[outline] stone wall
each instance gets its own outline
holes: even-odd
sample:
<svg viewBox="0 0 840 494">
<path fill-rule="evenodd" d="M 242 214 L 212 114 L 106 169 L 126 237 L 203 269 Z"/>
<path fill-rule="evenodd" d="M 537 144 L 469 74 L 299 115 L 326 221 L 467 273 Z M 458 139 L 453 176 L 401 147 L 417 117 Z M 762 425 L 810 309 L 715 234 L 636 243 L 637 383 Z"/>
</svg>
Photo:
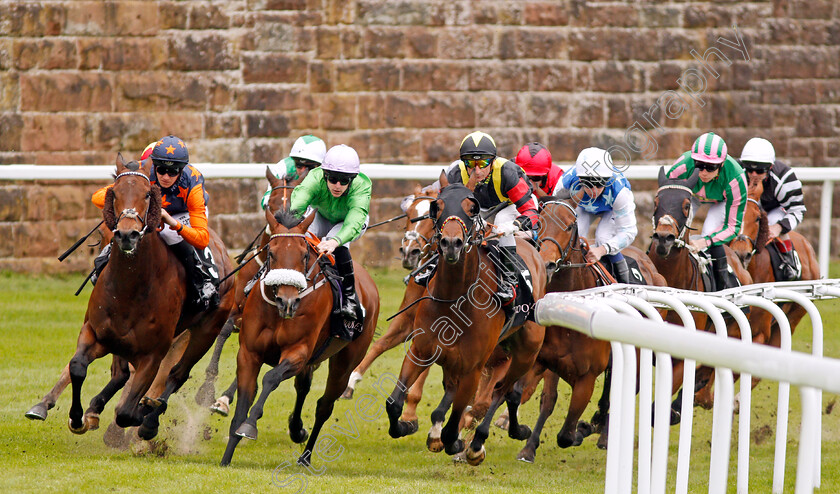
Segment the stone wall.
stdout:
<svg viewBox="0 0 840 494">
<path fill-rule="evenodd" d="M 436 0 L 4 1 L 0 3 L 0 163 L 71 164 L 111 164 L 118 150 L 133 156 L 158 137 L 172 132 L 186 139 L 195 162 L 274 162 L 285 156 L 297 135 L 315 133 L 332 145 L 343 142 L 356 147 L 363 161 L 410 164 L 448 163 L 456 157 L 458 142 L 477 127 L 493 134 L 503 155 L 512 156 L 524 142 L 545 142 L 558 162 L 569 163 L 584 146 L 613 147 L 614 155 L 638 163 L 670 164 L 701 133 L 710 129 L 722 134 L 736 156 L 747 139 L 758 134 L 772 140 L 781 159 L 798 166 L 837 166 L 840 162 L 840 3 L 834 0 L 715 1 L 703 2 Z M 87 268 L 90 257 L 77 254 L 60 266 L 54 258 L 100 219 L 87 199 L 99 183 L 0 183 L 0 269 L 43 271 Z M 265 184 L 258 180 L 210 180 L 212 226 L 222 233 L 231 250 L 243 247 L 260 226 L 257 198 Z M 387 263 L 396 255 L 395 232 L 372 230 L 358 246 L 369 263 Z M 380 220 L 398 212 L 396 197 L 414 185 L 390 181 L 376 185 L 372 219 Z M 649 233 L 650 184 L 633 184 L 639 192 L 640 245 Z M 807 187 L 809 210 L 818 210 L 819 188 Z M 816 242 L 816 217 L 813 213 L 802 231 Z M 840 224 L 834 223 L 833 246 L 840 247 Z"/>
</svg>

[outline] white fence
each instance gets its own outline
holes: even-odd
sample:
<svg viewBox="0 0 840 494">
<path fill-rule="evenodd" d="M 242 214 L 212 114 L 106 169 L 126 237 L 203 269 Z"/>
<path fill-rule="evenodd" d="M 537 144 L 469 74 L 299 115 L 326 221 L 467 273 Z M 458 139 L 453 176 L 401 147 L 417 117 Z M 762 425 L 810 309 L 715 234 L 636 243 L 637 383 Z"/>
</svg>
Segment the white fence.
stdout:
<svg viewBox="0 0 840 494">
<path fill-rule="evenodd" d="M 0 180 L 106 180 L 112 177 L 113 166 L 55 166 L 33 165 L 0 165 Z M 820 234 L 818 250 L 821 277 L 826 278 L 828 273 L 830 250 L 830 238 L 832 199 L 834 182 L 840 180 L 840 168 L 821 168 L 804 167 L 796 169 L 797 177 L 804 182 L 823 182 L 820 213 Z M 362 164 L 362 171 L 373 179 L 435 180 L 446 166 L 440 165 L 410 165 Z M 208 178 L 264 178 L 266 164 L 207 164 L 199 163 L 194 165 Z M 660 166 L 632 165 L 624 172 L 629 179 L 657 179 Z"/>
<path fill-rule="evenodd" d="M 694 390 L 694 361 L 716 367 L 709 492 L 726 492 L 728 475 L 734 389 L 732 370 L 741 373 L 737 470 L 737 493 L 747 493 L 749 471 L 751 376 L 779 381 L 773 488 L 774 493 L 783 492 L 790 383 L 799 386 L 802 400 L 802 419 L 798 456 L 796 493 L 807 493 L 820 486 L 821 466 L 821 413 L 822 389 L 840 394 L 840 361 L 823 357 L 822 319 L 812 300 L 840 297 L 840 279 L 753 285 L 712 293 L 705 293 L 647 286 L 614 285 L 575 292 L 551 293 L 537 303 L 536 318 L 540 324 L 565 326 L 596 338 L 612 341 L 613 369 L 605 493 L 631 493 L 635 418 L 635 347 L 640 347 L 639 402 L 638 492 L 664 493 L 670 428 L 671 355 L 685 359 L 684 389 Z M 790 327 L 784 314 L 775 302 L 791 301 L 805 308 L 812 322 L 813 338 L 811 355 L 791 351 Z M 687 493 L 693 412 L 693 393 L 686 391 L 683 395 L 676 477 L 676 493 Z M 782 336 L 780 349 L 751 343 L 749 322 L 741 310 L 741 306 L 753 306 L 769 311 L 778 320 Z M 709 314 L 717 334 L 696 331 L 689 310 L 699 310 Z M 742 341 L 728 338 L 721 311 L 729 312 L 741 327 Z M 656 395 L 653 432 L 650 425 L 652 386 L 651 350 L 657 352 Z M 686 327 L 663 323 L 655 307 L 663 307 L 676 311 Z M 650 319 L 641 319 L 640 312 Z"/>
</svg>

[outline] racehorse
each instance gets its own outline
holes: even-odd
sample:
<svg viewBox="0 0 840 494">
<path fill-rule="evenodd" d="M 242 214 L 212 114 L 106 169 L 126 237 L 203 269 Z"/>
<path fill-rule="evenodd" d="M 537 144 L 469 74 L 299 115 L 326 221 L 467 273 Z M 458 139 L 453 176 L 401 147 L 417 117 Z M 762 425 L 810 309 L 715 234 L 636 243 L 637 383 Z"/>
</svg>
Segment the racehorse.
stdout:
<svg viewBox="0 0 840 494">
<path fill-rule="evenodd" d="M 768 242 L 768 225 L 766 212 L 761 208 L 760 199 L 764 189 L 762 180 L 750 182 L 748 190 L 748 199 L 742 224 L 742 232 L 729 243 L 743 267 L 749 271 L 754 283 L 776 282 L 776 280 L 770 254 L 765 246 Z M 816 280 L 820 276 L 817 258 L 811 243 L 797 232 L 793 231 L 788 233 L 801 262 L 802 269 L 801 280 Z M 781 337 L 778 325 L 769 312 L 762 311 L 756 318 L 750 317 L 751 325 L 758 328 L 758 334 L 754 336 L 754 341 L 779 347 Z M 782 309 L 788 316 L 792 333 L 806 313 L 804 307 L 792 302 L 780 304 Z M 758 381 L 754 378 L 753 385 Z"/>
<path fill-rule="evenodd" d="M 239 330 L 242 324 L 241 318 L 246 296 L 245 292 L 247 284 L 254 278 L 265 262 L 267 254 L 265 249 L 271 234 L 267 225 L 258 236 L 259 240 L 258 245 L 242 255 L 242 260 L 247 256 L 253 258 L 243 266 L 237 273 L 235 281 L 235 302 L 227 320 L 218 337 L 206 371 L 206 377 L 196 396 L 196 401 L 203 406 L 209 406 L 212 412 L 225 416 L 229 415 L 229 408 L 234 399 L 237 383 L 235 379 L 219 398 L 213 401 L 215 394 L 214 385 L 219 369 L 219 363 L 224 345 L 232 333 Z M 277 178 L 267 165 L 265 175 L 270 187 L 270 192 L 266 207 L 267 211 L 288 210 L 290 203 L 291 193 L 296 185 L 300 182 L 307 172 L 297 179 Z"/>
<path fill-rule="evenodd" d="M 668 179 L 664 167 L 660 169 L 658 181 L 659 186 L 654 202 L 654 229 L 648 254 L 659 272 L 664 277 L 669 287 L 704 292 L 706 287 L 697 258 L 690 253 L 688 233 L 692 228 L 693 209 L 691 201 L 693 187 L 700 178 L 697 169 L 688 179 Z M 711 408 L 712 400 L 710 388 L 714 375 L 713 369 L 704 366 L 698 369 L 695 399 L 696 404 L 705 408 Z M 752 283 L 752 278 L 729 246 L 725 247 L 728 262 L 742 286 Z M 692 312 L 697 329 L 707 328 L 712 323 L 706 314 L 699 312 Z M 682 384 L 683 373 L 678 371 L 683 362 L 675 359 L 674 382 L 675 389 Z M 727 326 L 729 337 L 740 338 L 740 328 L 733 319 Z M 669 312 L 665 320 L 675 324 L 681 324 L 680 320 L 674 312 Z M 755 317 L 753 313 L 760 309 L 752 309 L 750 317 Z"/>
<path fill-rule="evenodd" d="M 498 343 L 509 355 L 509 363 L 503 379 L 495 386 L 491 403 L 466 452 L 466 460 L 473 465 L 481 464 L 486 455 L 484 443 L 488 436 L 493 415 L 504 398 L 511 409 L 509 435 L 517 439 L 526 439 L 531 431 L 517 423 L 516 411 L 521 397 L 521 389 L 514 388 L 515 382 L 532 367 L 544 337 L 544 328 L 531 321 L 511 328 L 503 336 L 504 312 L 492 294 L 496 292 L 497 283 L 489 254 L 477 246 L 486 240 L 482 236 L 484 229 L 478 217 L 480 208 L 470 189 L 460 184 L 450 185 L 442 172 L 440 180 L 442 188 L 436 201 L 431 205 L 430 215 L 434 221 L 437 247 L 441 260 L 428 286 L 428 294 L 419 301 L 414 322 L 414 337 L 403 363 L 397 385 L 385 404 L 390 423 L 389 434 L 394 439 L 415 431 L 413 424 L 399 420 L 408 390 L 429 366 L 436 362 L 443 370 L 444 397 L 432 414 L 433 425 L 427 441 L 428 448 L 435 453 L 443 449 L 451 456 L 465 450 L 465 444 L 459 437 L 463 412 L 475 394 L 483 369 Z M 545 271 L 536 249 L 523 242 L 516 245 L 532 279 L 534 300 L 538 300 L 543 294 Z M 452 410 L 446 425 L 441 428 L 445 414 L 451 405 Z M 485 297 L 482 302 L 476 294 L 480 287 Z"/>
<path fill-rule="evenodd" d="M 161 211 L 160 188 L 150 186 L 151 161 L 126 163 L 118 154 L 114 186 L 107 192 L 103 214 L 106 226 L 113 232 L 111 257 L 92 292 L 74 356 L 68 364 L 73 393 L 69 425 L 72 432 L 79 434 L 98 424 L 98 417 L 107 401 L 129 380 L 129 363 L 135 370 L 132 384 L 116 411 L 116 422 L 120 427 L 139 426 L 138 435 L 144 439 L 151 439 L 157 434 L 160 415 L 165 412 L 168 398 L 188 379 L 190 370 L 209 348 L 220 329 L 233 303 L 232 282 L 219 286 L 221 301 L 217 309 L 198 314 L 184 308 L 187 287 L 184 268 L 157 232 Z M 89 363 L 109 353 L 115 354 L 112 377 L 102 394 L 93 399 L 83 417 L 81 401 L 81 391 Z M 182 355 L 169 374 L 163 391 L 158 398 L 144 398 L 176 336 L 187 329 L 191 332 Z M 230 271 L 231 265 L 224 246 L 216 233 L 210 229 L 210 243 L 221 276 Z"/>
<path fill-rule="evenodd" d="M 284 209 L 274 215 L 267 207 L 265 214 L 271 235 L 268 242 L 267 275 L 249 294 L 245 302 L 237 363 L 237 402 L 231 423 L 228 443 L 221 462 L 223 466 L 230 464 L 235 449 L 242 437 L 257 439 L 257 420 L 262 416 L 265 403 L 270 393 L 284 380 L 297 375 L 304 376 L 295 383 L 297 398 L 289 423 L 291 439 L 298 444 L 310 437 L 298 463 L 308 465 L 320 430 L 333 411 L 335 401 L 339 398 L 355 365 L 360 361 L 372 340 L 379 311 L 379 296 L 375 283 L 360 265 L 355 265 L 357 292 L 365 313 L 364 321 L 357 324 L 359 334 L 350 342 L 331 336 L 331 315 L 333 308 L 333 296 L 329 284 L 317 278 L 325 276 L 313 245 L 318 241 L 305 233 L 315 217 L 315 211 L 302 221 Z M 324 393 L 317 403 L 314 426 L 310 435 L 302 426 L 301 410 L 311 384 L 313 366 L 329 358 L 329 372 Z M 262 393 L 254 404 L 258 374 L 264 362 L 274 367 L 264 375 Z"/>
<path fill-rule="evenodd" d="M 558 375 L 573 388 L 566 419 L 557 437 L 558 446 L 562 448 L 579 445 L 593 430 L 589 425 L 578 421 L 590 401 L 597 378 L 608 368 L 611 348 L 609 342 L 595 339 L 564 327 L 552 326 L 546 328 L 545 339 L 532 372 L 536 375 L 547 369 L 540 406 L 540 413 L 532 434 L 519 454 L 518 459 L 533 463 L 544 424 L 553 411 L 557 397 Z M 615 282 L 610 275 L 604 275 L 604 267 L 586 261 L 587 244 L 578 231 L 577 215 L 568 193 L 556 197 L 550 196 L 541 197 L 540 232 L 540 251 L 548 275 L 546 292 L 575 291 Z M 642 274 L 650 285 L 665 286 L 665 281 L 645 254 L 635 247 L 627 247 L 621 253 L 636 260 Z M 606 379 L 603 397 L 599 401 L 599 409 L 593 421 L 595 428 L 605 430 L 608 407 L 609 379 Z M 605 447 L 607 436 L 603 432 L 598 447 Z"/>
</svg>

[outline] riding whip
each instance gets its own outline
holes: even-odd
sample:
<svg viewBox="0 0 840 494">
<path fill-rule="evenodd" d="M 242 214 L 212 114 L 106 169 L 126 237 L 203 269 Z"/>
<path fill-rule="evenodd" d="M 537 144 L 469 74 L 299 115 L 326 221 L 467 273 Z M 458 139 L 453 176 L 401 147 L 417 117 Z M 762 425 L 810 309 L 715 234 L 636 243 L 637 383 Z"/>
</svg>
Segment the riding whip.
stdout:
<svg viewBox="0 0 840 494">
<path fill-rule="evenodd" d="M 85 235 L 79 239 L 68 249 L 57 259 L 61 262 L 80 246 L 87 238 L 91 235 L 104 223 L 104 218 L 89 232 Z"/>
</svg>

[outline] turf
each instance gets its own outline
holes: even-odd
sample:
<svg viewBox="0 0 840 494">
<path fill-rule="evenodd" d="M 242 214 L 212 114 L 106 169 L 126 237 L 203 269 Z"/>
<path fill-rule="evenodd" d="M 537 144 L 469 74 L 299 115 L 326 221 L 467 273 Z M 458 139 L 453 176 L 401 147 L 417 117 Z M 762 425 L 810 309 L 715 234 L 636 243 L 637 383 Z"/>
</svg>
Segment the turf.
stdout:
<svg viewBox="0 0 840 494">
<path fill-rule="evenodd" d="M 70 400 L 68 389 L 45 422 L 25 420 L 24 413 L 48 391 L 74 351 L 76 337 L 84 314 L 89 287 L 79 298 L 72 295 L 82 278 L 78 276 L 36 277 L 0 272 L 0 440 L 0 463 L 5 467 L 0 486 L 4 492 L 59 491 L 237 492 L 242 491 L 299 492 L 485 492 L 502 490 L 587 493 L 603 492 L 606 453 L 595 446 L 596 437 L 587 438 L 580 447 L 560 450 L 555 439 L 568 405 L 568 386 L 563 382 L 557 408 L 545 428 L 535 464 L 523 464 L 514 458 L 524 443 L 509 439 L 503 431 L 494 428 L 487 442 L 487 459 L 479 468 L 454 463 L 443 453 L 434 455 L 424 448 L 429 416 L 441 395 L 439 368 L 433 369 L 420 410 L 421 432 L 396 441 L 389 438 L 383 398 L 374 386 L 382 376 L 398 374 L 404 351 L 398 347 L 380 357 L 359 385 L 354 400 L 340 401 L 322 435 L 332 434 L 336 442 L 328 452 L 333 458 L 317 458 L 310 470 L 293 465 L 302 448 L 289 440 L 286 424 L 295 397 L 291 382 L 283 383 L 270 398 L 259 424 L 259 440 L 241 442 L 229 468 L 218 467 L 226 442 L 230 420 L 199 409 L 193 399 L 207 363 L 207 356 L 196 366 L 185 388 L 172 399 L 154 447 L 139 441 L 126 450 L 111 449 L 102 442 L 106 424 L 113 418 L 113 401 L 102 414 L 102 428 L 79 437 L 70 433 L 66 427 Z M 777 385 L 763 382 L 753 391 L 751 492 L 771 491 Z M 823 398 L 823 460 L 821 492 L 840 492 L 840 473 L 832 466 L 840 464 L 840 419 L 834 406 L 837 396 L 826 394 Z M 689 492 L 705 492 L 708 479 L 711 411 L 696 409 Z M 394 313 L 402 297 L 402 271 L 373 271 L 383 302 L 378 335 L 388 326 L 384 319 Z M 792 389 L 785 489 L 792 492 L 794 484 L 799 423 L 799 399 L 796 389 Z M 840 321 L 840 302 L 817 302 L 825 318 L 825 355 L 840 357 L 840 337 L 834 329 Z M 83 405 L 107 382 L 110 358 L 92 363 L 83 392 Z M 236 337 L 231 339 L 224 353 L 217 388 L 227 387 L 235 372 Z M 315 401 L 323 390 L 326 368 L 316 371 L 312 391 L 304 409 L 304 426 L 311 428 Z M 793 338 L 795 350 L 810 351 L 810 325 L 807 317 Z M 538 413 L 538 399 L 534 399 L 520 410 L 523 422 L 532 426 Z M 676 463 L 677 428 L 671 428 L 671 467 Z M 729 490 L 734 493 L 736 450 L 733 441 Z M 673 467 L 668 477 L 668 490 L 674 490 Z M 583 416 L 587 419 L 595 412 L 592 403 Z M 368 396 L 374 408 L 363 410 Z"/>
</svg>

